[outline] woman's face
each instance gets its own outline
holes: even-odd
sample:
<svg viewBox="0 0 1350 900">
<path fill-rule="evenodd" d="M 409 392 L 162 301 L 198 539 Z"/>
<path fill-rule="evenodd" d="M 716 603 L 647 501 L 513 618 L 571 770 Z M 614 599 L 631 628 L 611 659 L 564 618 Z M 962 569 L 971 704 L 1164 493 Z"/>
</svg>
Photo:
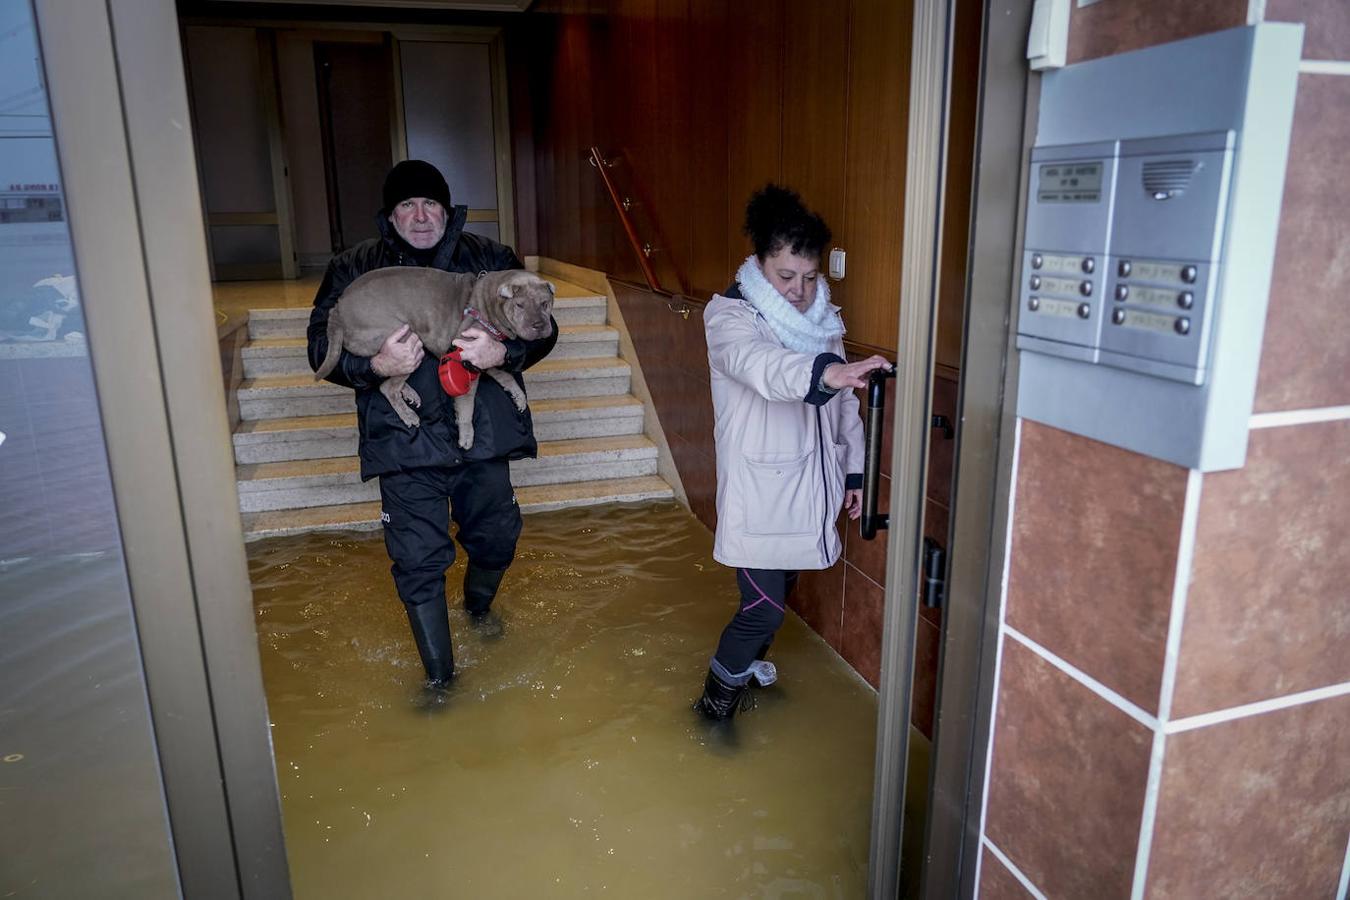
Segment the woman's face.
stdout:
<svg viewBox="0 0 1350 900">
<path fill-rule="evenodd" d="M 805 312 L 815 300 L 817 279 L 819 275 L 819 256 L 799 256 L 784 245 L 772 254 L 759 261 L 760 268 L 768 281 L 800 312 Z"/>
</svg>

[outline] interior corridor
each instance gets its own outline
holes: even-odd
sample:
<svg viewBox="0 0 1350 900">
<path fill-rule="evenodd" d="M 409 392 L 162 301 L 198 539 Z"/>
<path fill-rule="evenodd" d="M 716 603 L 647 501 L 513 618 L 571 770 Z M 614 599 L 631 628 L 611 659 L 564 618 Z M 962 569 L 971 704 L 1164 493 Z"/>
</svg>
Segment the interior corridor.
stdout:
<svg viewBox="0 0 1350 900">
<path fill-rule="evenodd" d="M 463 554 L 447 577 L 458 675 L 447 697 L 437 700 L 419 695 L 420 671 L 378 534 L 310 534 L 251 543 L 250 568 L 294 892 L 297 898 L 386 896 L 730 898 L 749 897 L 854 898 L 866 891 L 876 707 L 876 693 L 797 617 L 791 615 L 772 647 L 780 681 L 754 693 L 758 704 L 727 725 L 705 723 L 691 709 L 718 634 L 738 596 L 731 571 L 711 560 L 711 535 L 687 510 L 666 501 L 528 515 L 517 558 L 499 596 L 501 634 L 477 631 L 457 604 Z"/>
</svg>

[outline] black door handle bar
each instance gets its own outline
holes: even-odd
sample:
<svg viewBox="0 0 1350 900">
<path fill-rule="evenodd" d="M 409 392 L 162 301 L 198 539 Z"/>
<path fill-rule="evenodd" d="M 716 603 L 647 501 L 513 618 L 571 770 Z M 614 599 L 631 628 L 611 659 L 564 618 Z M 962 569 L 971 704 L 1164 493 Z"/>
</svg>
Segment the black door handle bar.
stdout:
<svg viewBox="0 0 1350 900">
<path fill-rule="evenodd" d="M 863 485 L 863 510 L 860 524 L 861 536 L 869 541 L 874 538 L 878 530 L 887 529 L 890 516 L 877 512 L 885 398 L 885 380 L 895 377 L 894 368 L 890 370 L 876 369 L 869 374 L 867 393 L 867 410 L 865 424 L 865 437 L 866 449 Z"/>
</svg>

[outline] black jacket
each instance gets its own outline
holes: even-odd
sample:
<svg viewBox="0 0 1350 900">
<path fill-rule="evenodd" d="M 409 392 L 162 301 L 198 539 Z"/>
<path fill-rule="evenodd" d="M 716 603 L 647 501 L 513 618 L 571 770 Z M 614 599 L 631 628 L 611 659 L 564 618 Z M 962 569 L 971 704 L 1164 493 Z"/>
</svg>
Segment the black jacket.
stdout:
<svg viewBox="0 0 1350 900">
<path fill-rule="evenodd" d="M 529 411 L 518 413 L 506 392 L 492 378 L 480 378 L 474 413 L 475 441 L 468 451 L 459 450 L 452 401 L 439 385 L 438 360 L 429 354 L 407 380 L 421 398 L 420 428 L 406 427 L 377 388 L 383 378 L 374 373 L 369 359 L 344 351 L 327 381 L 355 389 L 362 479 L 424 467 L 459 465 L 467 460 L 532 458 L 538 453 Z M 382 237 L 367 240 L 332 258 L 314 302 L 308 330 L 308 357 L 312 369 L 316 369 L 327 353 L 327 318 L 349 283 L 369 271 L 390 266 L 419 264 L 411 247 L 399 238 L 385 215 L 377 217 Z M 477 272 L 524 268 L 511 249 L 488 238 L 463 231 L 468 209 L 459 205 L 450 210 L 445 236 L 435 249 L 430 265 L 449 272 Z M 506 340 L 507 358 L 501 367 L 523 383 L 519 373 L 549 354 L 557 340 L 556 321 L 551 337 L 536 341 Z"/>
</svg>

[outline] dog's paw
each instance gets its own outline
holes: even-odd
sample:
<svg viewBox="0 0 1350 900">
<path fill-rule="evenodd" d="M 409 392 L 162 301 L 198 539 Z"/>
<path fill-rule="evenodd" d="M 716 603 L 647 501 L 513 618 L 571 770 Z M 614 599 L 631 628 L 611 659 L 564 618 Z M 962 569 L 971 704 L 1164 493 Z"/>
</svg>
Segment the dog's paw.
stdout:
<svg viewBox="0 0 1350 900">
<path fill-rule="evenodd" d="M 405 383 L 401 389 L 401 394 L 404 400 L 411 406 L 415 408 L 420 408 L 421 404 L 420 394 L 413 388 L 409 385 Z"/>
</svg>

